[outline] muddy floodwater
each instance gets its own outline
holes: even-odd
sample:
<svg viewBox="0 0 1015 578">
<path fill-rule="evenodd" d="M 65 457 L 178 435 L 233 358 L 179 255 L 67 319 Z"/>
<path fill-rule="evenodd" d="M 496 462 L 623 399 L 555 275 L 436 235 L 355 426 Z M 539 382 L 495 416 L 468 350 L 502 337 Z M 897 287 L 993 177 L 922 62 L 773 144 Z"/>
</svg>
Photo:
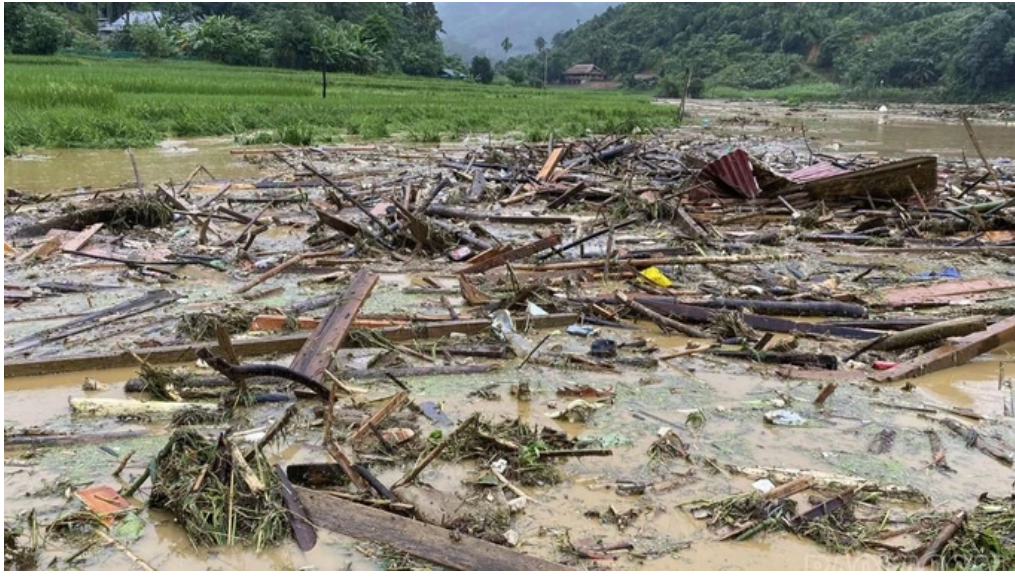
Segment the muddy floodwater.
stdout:
<svg viewBox="0 0 1015 578">
<path fill-rule="evenodd" d="M 578 174 L 604 179 L 588 188 L 605 207 L 583 203 L 554 208 L 515 204 L 513 177 L 498 168 L 525 147 L 502 147 L 489 157 L 463 159 L 467 147 L 447 142 L 443 147 L 335 147 L 330 151 L 283 151 L 291 160 L 233 154 L 229 139 L 194 139 L 134 151 L 144 188 L 185 180 L 199 164 L 204 167 L 177 214 L 158 227 L 98 228 L 76 250 L 57 244 L 39 260 L 25 259 L 53 239 L 74 243 L 81 228 L 12 237 L 6 230 L 4 340 L 17 353 L 5 356 L 4 522 L 34 518 L 44 525 L 83 508 L 74 491 L 101 484 L 122 491 L 145 473 L 173 431 L 166 420 L 87 417 L 70 412 L 69 400 L 138 400 L 124 385 L 138 374 L 136 362 L 95 362 L 128 350 L 181 353 L 164 367 L 212 375 L 207 363 L 194 361 L 194 343 L 216 338 L 190 335 L 192 315 L 240 313 L 234 342 L 293 338 L 294 327 L 313 328 L 364 266 L 379 277 L 356 316 L 360 341 L 345 344 L 329 361 L 334 371 L 405 370 L 401 381 L 364 373 L 344 379 L 339 407 L 368 416 L 405 388 L 417 408 L 431 401 L 455 424 L 477 413 L 491 424 L 512 420 L 561 432 L 578 447 L 610 451 L 554 460 L 561 482 L 527 484 L 525 508 L 512 519 L 515 551 L 578 568 L 617 570 L 909 570 L 922 543 L 913 532 L 868 537 L 873 547 L 832 548 L 788 531 L 763 531 L 740 540 L 708 523 L 725 497 L 754 495 L 755 472 L 824 472 L 885 491 L 855 505 L 852 521 L 902 528 L 919 512 L 973 511 L 981 495 L 1011 495 L 1013 469 L 940 425 L 957 417 L 992 443 L 1015 445 L 1010 415 L 1015 342 L 988 350 L 959 366 L 894 382 L 876 381 L 865 326 L 841 322 L 861 337 L 813 333 L 821 317 L 792 317 L 794 330 L 749 331 L 739 316 L 708 318 L 695 338 L 664 329 L 623 307 L 623 291 L 699 300 L 782 289 L 781 297 L 868 307 L 893 323 L 980 314 L 993 325 L 1015 312 L 1012 254 L 905 252 L 887 243 L 858 247 L 806 243 L 783 205 L 749 214 L 752 224 L 689 205 L 708 227 L 725 233 L 720 264 L 661 264 L 665 282 L 648 287 L 630 262 L 574 276 L 539 267 L 533 252 L 475 275 L 479 297 L 466 293 L 464 265 L 447 257 L 467 236 L 432 251 L 373 243 L 366 219 L 395 219 L 395 205 L 416 203 L 447 174 L 449 192 L 435 204 L 487 210 L 491 204 L 462 201 L 477 181 L 472 160 L 488 161 L 486 182 L 476 186 L 525 218 L 568 215 L 563 224 L 453 221 L 467 235 L 521 247 L 554 231 L 570 242 L 597 227 L 613 190 L 662 191 L 665 187 L 635 185 L 609 162 Z M 691 101 L 689 126 L 674 132 L 637 175 L 674 160 L 683 142 L 724 152 L 730 142 L 791 152 L 795 162 L 812 149 L 836 158 L 940 156 L 939 170 L 962 171 L 960 158 L 977 158 L 962 124 L 914 113 L 789 107 L 774 104 Z M 316 547 L 304 553 L 290 538 L 269 548 L 198 547 L 170 512 L 148 507 L 150 482 L 128 500 L 144 521 L 137 533 L 120 539 L 129 550 L 55 536 L 39 548 L 39 564 L 55 569 L 136 570 L 140 561 L 159 570 L 362 570 L 429 568 L 431 564 L 321 528 Z M 39 151 L 5 160 L 5 186 L 23 193 L 25 223 L 100 204 L 84 192 L 134 183 L 131 162 L 123 150 Z M 621 247 L 623 255 L 675 249 L 689 237 L 670 220 L 659 219 L 596 239 L 549 262 L 568 264 Z M 424 469 L 417 480 L 444 493 L 495 502 L 486 456 L 460 461 L 444 455 Z M 264 450 L 269 463 L 283 465 L 332 462 L 323 445 L 318 398 L 300 399 L 300 425 Z M 962 280 L 990 280 L 1002 288 L 935 303 L 881 309 L 886 289 L 933 278 L 947 266 Z M 822 371 L 700 353 L 725 338 L 729 346 L 758 344 L 759 351 L 834 356 L 835 365 Z M 487 326 L 488 312 L 509 307 L 518 320 L 574 313 L 574 322 L 523 332 L 532 363 Z M 163 288 L 180 298 L 160 308 L 53 337 L 46 332 Z M 1015 124 L 986 120 L 973 122 L 985 154 L 995 160 L 1015 156 Z M 416 461 L 376 450 L 360 455 L 383 485 L 393 486 Z M 280 419 L 293 396 L 284 403 L 259 403 L 243 410 L 232 424 L 237 430 L 259 429 Z M 458 323 L 481 319 L 483 331 L 422 340 L 423 323 Z M 422 411 L 404 410 L 418 435 L 440 440 L 450 429 Z M 353 195 L 341 199 L 295 167 L 314 162 Z M 32 371 L 32 362 L 70 356 L 95 370 Z M 800 513 L 839 496 L 840 487 L 796 495 Z M 770 246 L 752 245 L 740 262 L 746 239 L 761 230 L 799 237 Z M 803 217 L 856 225 L 851 207 L 835 206 Z M 589 416 L 565 420 L 575 390 L 598 402 Z M 412 376 L 413 368 L 448 369 L 473 364 L 494 365 L 486 372 Z M 242 360 L 289 367 L 299 346 L 266 356 Z M 971 236 L 947 237 L 928 228 L 916 241 L 967 245 Z M 685 455 L 663 455 L 658 444 L 671 431 L 681 440 Z M 705 232 L 688 253 L 664 253 L 691 258 L 715 249 Z M 600 339 L 613 343 L 617 359 L 591 359 Z M 781 409 L 802 421 L 788 426 L 770 419 Z M 411 338 L 387 341 L 382 331 L 408 328 Z M 587 555 L 606 543 L 623 545 L 610 556 Z M 82 444 L 53 441 L 60 434 L 91 436 Z M 505 355 L 491 360 L 477 352 L 502 345 Z M 922 350 L 883 355 L 902 364 Z M 280 323 L 274 330 L 251 326 L 254 317 Z M 294 304 L 324 296 L 323 305 L 296 310 Z M 537 155 L 526 160 L 533 176 L 544 160 Z M 879 227 L 895 216 L 886 209 L 875 214 Z M 48 290 L 53 281 L 90 285 Z M 889 431 L 888 450 L 870 449 Z M 937 429 L 940 447 L 929 445 L 927 432 Z M 213 437 L 223 428 L 205 425 L 198 430 Z M 131 451 L 121 475 L 112 472 Z M 456 346 L 468 356 L 451 358 Z"/>
<path fill-rule="evenodd" d="M 688 105 L 690 129 L 723 133 L 735 132 L 784 137 L 801 135 L 800 126 L 805 126 L 807 136 L 817 140 L 816 150 L 820 152 L 891 157 L 934 155 L 946 158 L 977 157 L 962 124 L 955 118 L 917 115 L 911 107 L 881 115 L 878 111 L 847 108 L 800 108 L 768 103 L 691 100 Z M 4 159 L 5 186 L 31 192 L 52 193 L 105 188 L 134 183 L 134 175 L 128 156 L 120 149 L 43 149 Z M 146 182 L 183 182 L 197 165 L 202 165 L 218 180 L 225 181 L 258 175 L 258 169 L 229 151 L 240 148 L 231 138 L 203 138 L 186 140 L 167 140 L 153 148 L 135 150 L 142 180 Z M 992 158 L 1015 158 L 1015 122 L 974 119 L 976 133 L 985 154 Z M 675 101 L 660 101 L 672 106 Z"/>
<path fill-rule="evenodd" d="M 888 105 L 888 112 L 882 113 L 875 109 L 839 108 L 826 108 L 819 106 L 794 107 L 764 102 L 729 102 L 709 100 L 691 100 L 686 107 L 691 117 L 689 124 L 721 132 L 739 131 L 752 134 L 809 136 L 817 141 L 816 151 L 825 153 L 874 155 L 900 158 L 909 156 L 934 155 L 944 158 L 978 158 L 969 136 L 957 117 L 936 107 L 931 109 L 902 105 Z M 1015 157 L 1015 122 L 988 118 L 974 118 L 972 122 L 982 150 L 991 159 Z"/>
<path fill-rule="evenodd" d="M 129 156 L 121 149 L 36 149 L 22 155 L 4 158 L 5 186 L 30 192 L 53 193 L 67 193 L 115 187 L 136 182 Z M 154 147 L 133 150 L 143 183 L 182 183 L 197 166 L 203 166 L 215 179 L 226 180 L 257 176 L 259 170 L 229 151 L 237 146 L 231 138 L 203 138 L 187 140 L 167 140 Z"/>
</svg>

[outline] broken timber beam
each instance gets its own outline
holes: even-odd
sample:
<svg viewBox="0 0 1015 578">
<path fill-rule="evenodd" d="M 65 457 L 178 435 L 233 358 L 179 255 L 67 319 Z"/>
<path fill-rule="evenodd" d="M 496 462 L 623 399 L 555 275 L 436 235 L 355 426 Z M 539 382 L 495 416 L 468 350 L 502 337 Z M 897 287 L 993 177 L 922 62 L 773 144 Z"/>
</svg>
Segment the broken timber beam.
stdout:
<svg viewBox="0 0 1015 578">
<path fill-rule="evenodd" d="M 562 159 L 566 152 L 567 147 L 555 147 L 552 151 L 535 178 L 540 181 L 544 181 L 548 179 Z"/>
<path fill-rule="evenodd" d="M 333 353 L 339 349 L 346 338 L 353 322 L 363 303 L 370 295 L 379 278 L 376 274 L 362 268 L 351 281 L 346 291 L 329 312 L 320 325 L 314 331 L 297 354 L 290 366 L 291 369 L 318 381 L 324 379 L 324 373 L 331 361 Z"/>
<path fill-rule="evenodd" d="M 6 359 L 4 363 L 4 377 L 9 378 L 137 366 L 132 353 L 152 364 L 168 364 L 189 362 L 198 359 L 197 352 L 205 347 L 217 355 L 222 352 L 215 340 L 197 343 L 134 349 L 129 351 L 20 360 Z M 456 333 L 471 335 L 482 333 L 490 328 L 490 321 L 486 319 L 464 319 L 466 320 L 419 323 L 374 330 L 382 337 L 393 342 L 402 342 L 416 340 L 438 339 Z M 287 335 L 233 341 L 235 353 L 242 357 L 254 357 L 275 354 L 293 353 L 303 347 L 307 341 L 309 333 L 304 332 Z M 534 329 L 547 329 L 571 325 L 578 321 L 578 315 L 570 313 L 560 313 L 536 317 L 514 316 L 513 320 L 517 326 L 527 325 Z"/>
<path fill-rule="evenodd" d="M 888 382 L 911 378 L 961 365 L 1000 346 L 1015 340 L 1015 315 L 990 326 L 986 330 L 971 334 L 955 342 L 932 350 L 911 360 L 900 363 L 891 369 L 872 376 L 873 381 Z"/>
<path fill-rule="evenodd" d="M 449 530 L 315 491 L 296 487 L 297 495 L 316 526 L 361 540 L 381 543 L 421 559 L 455 570 L 492 571 L 498 570 L 543 571 L 570 571 L 569 567 L 543 560 L 466 535 L 453 535 Z"/>
<path fill-rule="evenodd" d="M 504 265 L 515 260 L 522 259 L 558 245 L 561 239 L 558 234 L 554 234 L 534 242 L 500 254 L 490 259 L 484 260 L 478 263 L 471 264 L 458 272 L 462 274 L 470 274 L 481 273 Z"/>
<path fill-rule="evenodd" d="M 547 205 L 547 209 L 555 210 L 563 207 L 570 203 L 573 198 L 585 189 L 587 185 L 583 180 L 567 190 L 549 203 Z"/>
</svg>

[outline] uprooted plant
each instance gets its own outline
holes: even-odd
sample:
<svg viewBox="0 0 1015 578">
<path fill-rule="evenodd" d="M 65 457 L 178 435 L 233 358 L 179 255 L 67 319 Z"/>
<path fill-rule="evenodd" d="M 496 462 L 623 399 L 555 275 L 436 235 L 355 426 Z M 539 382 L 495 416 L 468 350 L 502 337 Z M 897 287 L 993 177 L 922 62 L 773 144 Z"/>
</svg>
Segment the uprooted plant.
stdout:
<svg viewBox="0 0 1015 578">
<path fill-rule="evenodd" d="M 281 540 L 290 533 L 281 494 L 281 484 L 262 453 L 256 449 L 246 456 L 222 433 L 215 443 L 191 431 L 177 430 L 155 460 L 155 471 L 150 506 L 171 511 L 196 546 L 216 546 L 236 544 L 253 546 L 260 550 Z"/>
</svg>

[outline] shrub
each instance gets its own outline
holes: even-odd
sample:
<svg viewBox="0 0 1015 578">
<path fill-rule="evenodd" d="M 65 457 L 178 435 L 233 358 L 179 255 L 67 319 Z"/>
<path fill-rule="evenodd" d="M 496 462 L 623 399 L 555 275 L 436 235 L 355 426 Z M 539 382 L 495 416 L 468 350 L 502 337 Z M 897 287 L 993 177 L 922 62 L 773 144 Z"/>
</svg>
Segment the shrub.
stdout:
<svg viewBox="0 0 1015 578">
<path fill-rule="evenodd" d="M 130 30 L 130 35 L 138 51 L 143 57 L 156 59 L 174 57 L 177 52 L 170 36 L 166 30 L 157 26 L 147 25 L 140 25 L 132 26 Z"/>
</svg>

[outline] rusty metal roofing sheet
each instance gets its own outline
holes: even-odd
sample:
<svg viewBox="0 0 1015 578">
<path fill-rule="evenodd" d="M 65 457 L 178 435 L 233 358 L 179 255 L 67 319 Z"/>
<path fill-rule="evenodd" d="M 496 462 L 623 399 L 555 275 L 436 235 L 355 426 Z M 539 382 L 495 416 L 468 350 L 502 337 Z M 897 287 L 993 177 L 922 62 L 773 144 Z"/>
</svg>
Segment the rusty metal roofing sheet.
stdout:
<svg viewBox="0 0 1015 578">
<path fill-rule="evenodd" d="M 711 177 L 717 179 L 734 190 L 750 199 L 754 199 L 761 192 L 761 188 L 755 176 L 750 157 L 746 151 L 739 148 L 708 164 L 702 171 L 702 176 Z"/>
<path fill-rule="evenodd" d="M 848 171 L 826 161 L 823 161 L 816 164 L 806 167 L 785 175 L 786 179 L 799 183 L 807 182 L 846 173 Z"/>
</svg>

